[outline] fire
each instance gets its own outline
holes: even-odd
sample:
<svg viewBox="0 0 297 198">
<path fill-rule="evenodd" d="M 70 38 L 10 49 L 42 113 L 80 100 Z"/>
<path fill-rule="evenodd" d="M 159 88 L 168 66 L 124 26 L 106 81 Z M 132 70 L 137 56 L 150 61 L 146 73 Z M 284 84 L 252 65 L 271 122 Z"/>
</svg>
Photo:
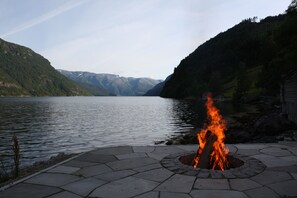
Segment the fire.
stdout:
<svg viewBox="0 0 297 198">
<path fill-rule="evenodd" d="M 215 135 L 216 139 L 213 144 L 213 149 L 210 155 L 209 168 L 223 170 L 225 170 L 228 166 L 227 156 L 229 151 L 228 150 L 225 146 L 224 142 L 225 136 L 224 131 L 228 128 L 225 126 L 227 126 L 226 122 L 222 117 L 219 110 L 216 108 L 210 94 L 209 94 L 207 98 L 206 104 L 208 121 L 209 121 L 209 124 L 202 129 L 198 134 L 197 132 L 197 137 L 200 145 L 196 156 L 193 162 L 194 166 L 194 168 L 196 168 L 199 162 L 200 157 L 207 142 L 207 138 L 211 135 Z"/>
</svg>

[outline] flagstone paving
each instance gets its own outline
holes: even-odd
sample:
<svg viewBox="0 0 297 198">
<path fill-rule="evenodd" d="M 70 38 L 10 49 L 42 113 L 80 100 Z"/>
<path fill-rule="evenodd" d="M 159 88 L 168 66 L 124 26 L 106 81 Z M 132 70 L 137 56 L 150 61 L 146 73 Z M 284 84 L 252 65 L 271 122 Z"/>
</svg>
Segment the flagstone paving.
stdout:
<svg viewBox="0 0 297 198">
<path fill-rule="evenodd" d="M 0 189 L 0 198 L 61 198 L 104 197 L 119 198 L 123 197 L 144 198 L 207 198 L 215 197 L 238 198 L 248 198 L 297 197 L 297 142 L 282 142 L 273 144 L 244 144 L 226 145 L 235 156 L 240 156 L 252 159 L 253 163 L 261 163 L 260 169 L 256 170 L 258 167 L 250 167 L 247 169 L 238 168 L 238 172 L 234 171 L 227 171 L 223 172 L 203 170 L 195 171 L 192 167 L 183 165 L 179 166 L 177 161 L 171 162 L 168 156 L 177 156 L 197 150 L 197 145 L 149 146 L 126 146 L 99 148 L 85 153 L 58 164 L 37 174 L 33 175 Z M 184 172 L 180 167 L 185 168 Z"/>
</svg>

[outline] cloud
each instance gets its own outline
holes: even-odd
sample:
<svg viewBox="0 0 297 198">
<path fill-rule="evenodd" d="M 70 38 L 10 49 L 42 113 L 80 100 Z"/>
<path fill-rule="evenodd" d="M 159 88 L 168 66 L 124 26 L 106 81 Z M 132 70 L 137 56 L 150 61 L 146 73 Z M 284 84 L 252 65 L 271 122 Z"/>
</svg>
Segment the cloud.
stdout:
<svg viewBox="0 0 297 198">
<path fill-rule="evenodd" d="M 52 18 L 70 10 L 86 2 L 86 0 L 81 1 L 75 0 L 76 1 L 71 1 L 63 4 L 57 8 L 45 14 L 26 22 L 3 34 L 0 37 L 3 38 L 23 31 L 37 25 L 42 23 Z"/>
</svg>

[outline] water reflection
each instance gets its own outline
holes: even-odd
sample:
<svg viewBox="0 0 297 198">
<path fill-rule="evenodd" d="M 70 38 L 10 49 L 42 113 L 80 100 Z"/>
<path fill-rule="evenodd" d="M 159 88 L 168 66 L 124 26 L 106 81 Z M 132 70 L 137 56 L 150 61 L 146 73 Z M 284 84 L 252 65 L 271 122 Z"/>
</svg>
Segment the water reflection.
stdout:
<svg viewBox="0 0 297 198">
<path fill-rule="evenodd" d="M 0 160 L 7 162 L 12 162 L 11 154 L 12 134 L 16 133 L 20 143 L 21 155 L 21 164 L 26 165 L 31 164 L 35 161 L 48 159 L 50 156 L 55 155 L 60 152 L 65 152 L 72 153 L 86 151 L 98 147 L 117 145 L 151 145 L 157 141 L 164 140 L 171 136 L 195 130 L 200 127 L 205 119 L 205 109 L 202 101 L 165 99 L 157 97 L 44 97 L 38 98 L 0 98 Z"/>
</svg>

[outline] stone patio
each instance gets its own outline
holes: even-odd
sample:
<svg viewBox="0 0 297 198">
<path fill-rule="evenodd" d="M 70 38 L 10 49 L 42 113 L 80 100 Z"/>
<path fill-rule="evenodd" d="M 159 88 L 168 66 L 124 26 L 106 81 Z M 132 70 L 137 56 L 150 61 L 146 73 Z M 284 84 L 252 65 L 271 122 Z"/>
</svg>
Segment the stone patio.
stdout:
<svg viewBox="0 0 297 198">
<path fill-rule="evenodd" d="M 0 198 L 38 198 L 42 197 L 55 198 L 108 197 L 163 198 L 204 198 L 217 197 L 236 198 L 240 197 L 245 198 L 254 198 L 259 197 L 263 198 L 282 197 L 297 197 L 297 142 L 281 142 L 277 144 L 245 144 L 227 145 L 231 152 L 239 156 L 245 156 L 255 162 L 258 161 L 262 168 L 257 170 L 252 173 L 245 173 L 246 169 L 237 168 L 238 175 L 229 176 L 234 170 L 227 174 L 221 173 L 221 171 L 195 170 L 190 167 L 186 167 L 187 171 L 168 169 L 168 162 L 164 167 L 164 158 L 178 154 L 193 152 L 197 150 L 197 145 L 155 146 L 124 146 L 104 148 L 100 148 L 77 156 L 38 173 L 23 179 L 15 183 L 0 189 Z M 248 171 L 254 171 L 252 166 Z"/>
</svg>

